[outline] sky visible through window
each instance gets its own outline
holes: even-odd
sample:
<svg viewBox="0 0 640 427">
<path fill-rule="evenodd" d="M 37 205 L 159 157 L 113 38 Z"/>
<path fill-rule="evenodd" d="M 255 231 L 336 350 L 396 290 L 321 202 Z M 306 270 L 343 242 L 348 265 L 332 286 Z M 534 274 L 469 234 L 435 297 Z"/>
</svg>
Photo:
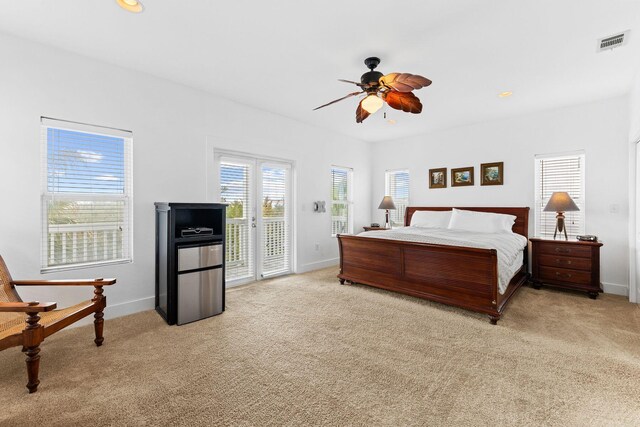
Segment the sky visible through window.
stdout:
<svg viewBox="0 0 640 427">
<path fill-rule="evenodd" d="M 48 192 L 71 193 L 125 194 L 125 171 L 124 150 L 125 142 L 124 138 L 53 128 L 47 128 L 47 154 L 48 158 L 47 183 Z"/>
</svg>

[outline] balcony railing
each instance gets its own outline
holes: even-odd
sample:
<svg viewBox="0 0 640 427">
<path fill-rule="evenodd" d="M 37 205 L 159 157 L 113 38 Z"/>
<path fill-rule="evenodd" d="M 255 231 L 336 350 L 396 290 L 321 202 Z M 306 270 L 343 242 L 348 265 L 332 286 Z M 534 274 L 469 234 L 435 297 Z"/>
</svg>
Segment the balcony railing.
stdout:
<svg viewBox="0 0 640 427">
<path fill-rule="evenodd" d="M 120 259 L 124 258 L 122 229 L 119 223 L 96 223 L 94 224 L 63 224 L 49 225 L 47 240 L 47 251 L 48 266 L 56 266 L 70 264 Z"/>
<path fill-rule="evenodd" d="M 251 267 L 252 261 L 250 257 L 251 250 L 249 243 L 250 223 L 248 219 L 236 218 L 227 218 L 226 230 L 227 243 L 226 252 L 226 263 L 228 279 L 243 277 L 251 274 Z M 262 219 L 263 229 L 262 265 L 264 275 L 272 274 L 289 269 L 289 257 L 287 253 L 288 247 L 287 242 L 288 236 L 285 217 L 269 217 Z"/>
<path fill-rule="evenodd" d="M 332 216 L 331 221 L 332 219 L 332 233 L 333 235 L 349 233 L 348 220 L 347 216 Z"/>
<path fill-rule="evenodd" d="M 227 268 L 242 265 L 246 265 L 247 260 L 248 242 L 248 236 L 249 224 L 248 219 L 228 219 L 226 221 L 226 250 L 225 259 Z"/>
</svg>

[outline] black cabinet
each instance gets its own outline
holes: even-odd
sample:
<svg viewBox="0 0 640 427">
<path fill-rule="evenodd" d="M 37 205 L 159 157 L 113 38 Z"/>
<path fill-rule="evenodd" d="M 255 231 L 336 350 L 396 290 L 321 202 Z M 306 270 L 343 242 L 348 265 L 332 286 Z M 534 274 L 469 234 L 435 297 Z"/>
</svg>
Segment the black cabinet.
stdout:
<svg viewBox="0 0 640 427">
<path fill-rule="evenodd" d="M 225 283 L 224 279 L 225 231 L 226 205 L 215 203 L 172 203 L 156 202 L 155 206 L 156 230 L 156 309 L 169 324 L 183 324 L 224 312 Z"/>
</svg>

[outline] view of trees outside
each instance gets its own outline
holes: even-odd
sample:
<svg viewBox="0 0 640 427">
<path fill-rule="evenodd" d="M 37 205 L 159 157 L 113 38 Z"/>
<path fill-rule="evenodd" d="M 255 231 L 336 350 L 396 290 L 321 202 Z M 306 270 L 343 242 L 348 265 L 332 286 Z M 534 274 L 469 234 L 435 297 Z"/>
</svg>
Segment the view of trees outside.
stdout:
<svg viewBox="0 0 640 427">
<path fill-rule="evenodd" d="M 125 139 L 121 138 L 84 132 L 52 128 L 47 128 L 47 190 L 44 196 L 48 228 L 47 235 L 47 266 L 115 259 L 123 258 L 123 226 L 126 222 L 127 210 L 125 195 Z"/>
</svg>

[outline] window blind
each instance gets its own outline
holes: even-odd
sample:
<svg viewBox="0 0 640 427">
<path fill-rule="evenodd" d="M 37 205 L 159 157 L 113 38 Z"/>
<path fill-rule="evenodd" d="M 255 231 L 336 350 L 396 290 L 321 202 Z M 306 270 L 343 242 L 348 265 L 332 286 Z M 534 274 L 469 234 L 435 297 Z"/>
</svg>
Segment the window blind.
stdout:
<svg viewBox="0 0 640 427">
<path fill-rule="evenodd" d="M 291 249 L 290 240 L 291 233 L 290 226 L 291 210 L 289 193 L 290 167 L 276 164 L 265 164 L 261 165 L 262 181 L 262 276 L 266 277 L 290 272 L 290 253 Z"/>
<path fill-rule="evenodd" d="M 390 220 L 392 227 L 404 227 L 404 221 L 405 211 L 409 203 L 409 170 L 394 170 L 385 172 L 385 195 L 391 196 L 396 207 L 396 210 L 390 210 Z"/>
<path fill-rule="evenodd" d="M 585 153 L 577 153 L 572 155 L 536 157 L 535 207 L 536 221 L 536 236 L 548 238 L 553 238 L 556 225 L 556 213 L 543 211 L 553 192 L 562 191 L 567 192 L 581 211 L 565 213 L 565 224 L 568 234 L 573 236 L 585 233 L 585 196 L 584 192 L 585 170 Z"/>
<path fill-rule="evenodd" d="M 42 193 L 43 224 L 42 235 L 42 271 L 94 265 L 98 263 L 132 261 L 132 165 L 131 152 L 132 136 L 131 132 L 42 118 L 41 139 L 43 148 Z"/>
<path fill-rule="evenodd" d="M 253 169 L 253 163 L 247 164 L 235 159 L 220 158 L 220 189 L 221 201 L 228 204 L 226 212 L 226 252 L 225 257 L 226 280 L 230 281 L 249 278 L 253 278 L 255 273 L 253 243 L 250 235 L 252 226 L 255 222 L 254 216 L 252 179 Z"/>
<path fill-rule="evenodd" d="M 331 230 L 332 236 L 345 233 L 352 233 L 353 228 L 351 191 L 352 169 L 336 166 L 332 166 L 331 171 L 331 190 L 332 194 L 331 203 Z"/>
</svg>

